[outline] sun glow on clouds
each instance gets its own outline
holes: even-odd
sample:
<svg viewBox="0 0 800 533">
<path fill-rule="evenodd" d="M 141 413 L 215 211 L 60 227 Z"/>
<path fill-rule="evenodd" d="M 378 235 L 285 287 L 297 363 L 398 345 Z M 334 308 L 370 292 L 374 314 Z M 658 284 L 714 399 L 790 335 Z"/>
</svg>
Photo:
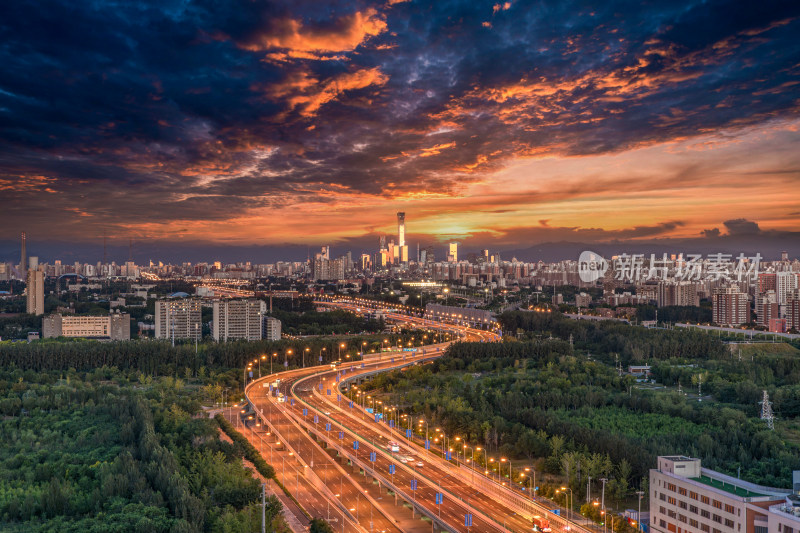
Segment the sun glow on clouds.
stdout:
<svg viewBox="0 0 800 533">
<path fill-rule="evenodd" d="M 606 232 L 681 220 L 687 223 L 665 224 L 661 237 L 696 237 L 702 229 L 745 214 L 751 219 L 769 221 L 774 229 L 794 229 L 797 198 L 785 195 L 785 187 L 800 179 L 796 172 L 775 180 L 774 170 L 798 158 L 789 148 L 800 142 L 799 121 L 775 123 L 741 132 L 724 132 L 676 142 L 669 142 L 608 155 L 569 157 L 553 155 L 519 159 L 480 184 L 464 187 L 455 194 L 400 193 L 388 199 L 351 194 L 345 190 L 327 190 L 328 201 L 294 203 L 266 212 L 256 208 L 234 222 L 216 228 L 215 234 L 223 240 L 269 234 L 271 242 L 284 242 L 290 235 L 309 244 L 361 234 L 378 221 L 385 221 L 375 230 L 393 233 L 392 212 L 402 209 L 409 213 L 409 231 L 435 240 L 487 233 L 502 238 L 502 232 L 528 226 L 541 226 L 540 219 L 548 220 L 548 226 L 562 229 L 563 237 L 569 237 L 568 228 L 591 230 L 600 224 Z M 323 223 L 333 217 L 338 221 L 332 228 Z M 762 154 L 757 161 L 747 155 L 754 152 Z M 751 187 L 761 177 L 760 183 L 773 185 Z M 709 206 L 709 197 L 717 199 Z M 242 226 L 250 229 L 243 235 Z"/>
</svg>

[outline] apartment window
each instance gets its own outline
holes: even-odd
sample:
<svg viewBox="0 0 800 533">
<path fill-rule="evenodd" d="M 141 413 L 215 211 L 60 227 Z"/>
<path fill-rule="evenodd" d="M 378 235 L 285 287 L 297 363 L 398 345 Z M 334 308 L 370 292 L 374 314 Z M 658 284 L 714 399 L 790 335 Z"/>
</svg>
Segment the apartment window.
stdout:
<svg viewBox="0 0 800 533">
<path fill-rule="evenodd" d="M 726 504 L 724 506 L 726 512 L 732 514 L 734 514 L 735 513 L 735 509 L 732 505 Z"/>
<path fill-rule="evenodd" d="M 667 499 L 668 503 L 672 505 L 676 505 L 676 498 L 672 497 L 668 497 Z"/>
<path fill-rule="evenodd" d="M 713 515 L 712 516 L 712 520 L 717 523 L 722 523 L 722 519 L 720 515 L 715 514 Z"/>
<path fill-rule="evenodd" d="M 754 526 L 754 533 L 768 533 L 768 527 L 764 526 Z"/>
<path fill-rule="evenodd" d="M 696 492 L 690 491 L 689 494 L 690 498 L 696 500 L 698 499 L 698 495 Z"/>
<path fill-rule="evenodd" d="M 700 496 L 700 499 L 701 503 L 708 505 L 710 501 L 709 497 L 705 496 Z"/>
<path fill-rule="evenodd" d="M 711 531 L 713 531 L 713 533 L 721 533 L 721 531 L 715 528 Z"/>
<path fill-rule="evenodd" d="M 678 501 L 678 506 L 683 509 L 687 509 L 687 503 L 681 500 L 682 501 Z"/>
<path fill-rule="evenodd" d="M 660 500 L 662 501 L 666 501 L 666 495 L 663 493 L 662 492 L 659 496 Z"/>
<path fill-rule="evenodd" d="M 783 533 L 794 533 L 793 528 L 787 525 L 784 525 L 783 529 Z"/>
<path fill-rule="evenodd" d="M 678 514 L 678 518 L 679 522 L 687 523 L 687 519 L 686 516 L 682 515 L 683 514 Z"/>
<path fill-rule="evenodd" d="M 672 483 L 668 483 L 667 485 L 667 489 L 673 492 L 677 491 L 676 490 L 676 485 Z"/>
<path fill-rule="evenodd" d="M 735 527 L 734 526 L 734 522 L 733 521 L 729 519 L 725 519 L 724 522 L 725 526 L 731 528 Z M 765 531 L 764 533 L 766 533 Z"/>
<path fill-rule="evenodd" d="M 722 504 L 720 501 L 714 500 L 712 502 L 713 507 L 717 509 L 722 509 Z"/>
<path fill-rule="evenodd" d="M 689 522 L 690 526 L 697 528 L 698 526 L 698 521 L 693 519 L 690 519 Z"/>
<path fill-rule="evenodd" d="M 670 518 L 675 518 L 676 516 L 676 512 L 672 510 L 668 510 L 668 512 L 667 513 Z"/>
<path fill-rule="evenodd" d="M 700 511 L 700 515 L 704 518 L 710 518 L 710 512 L 706 510 L 702 509 Z"/>
<path fill-rule="evenodd" d="M 687 491 L 685 488 L 681 487 L 678 489 L 678 493 L 681 495 L 685 496 L 687 495 Z"/>
<path fill-rule="evenodd" d="M 665 515 L 666 513 L 666 508 L 662 506 L 659 509 L 659 511 L 660 513 Z"/>
<path fill-rule="evenodd" d="M 710 527 L 707 524 L 703 523 L 699 525 L 702 532 L 708 533 L 710 531 Z"/>
<path fill-rule="evenodd" d="M 698 512 L 698 507 L 693 505 L 690 505 L 689 507 L 689 511 L 692 513 L 697 514 Z"/>
</svg>

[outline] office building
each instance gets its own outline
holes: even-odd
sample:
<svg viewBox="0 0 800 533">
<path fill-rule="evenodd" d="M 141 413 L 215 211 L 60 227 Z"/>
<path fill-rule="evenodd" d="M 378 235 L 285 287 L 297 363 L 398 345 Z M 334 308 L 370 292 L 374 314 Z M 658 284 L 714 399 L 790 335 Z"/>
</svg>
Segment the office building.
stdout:
<svg viewBox="0 0 800 533">
<path fill-rule="evenodd" d="M 402 247 L 405 246 L 405 212 L 397 212 L 398 232 L 398 246 Z"/>
<path fill-rule="evenodd" d="M 447 261 L 450 262 L 458 262 L 458 243 L 449 243 Z"/>
<path fill-rule="evenodd" d="M 712 318 L 713 322 L 722 326 L 736 326 L 750 322 L 749 321 L 750 308 L 747 294 L 742 292 L 740 288 L 734 284 L 730 286 L 719 287 L 714 290 L 712 298 Z"/>
<path fill-rule="evenodd" d="M 27 301 L 26 312 L 31 314 L 38 315 L 44 314 L 44 273 L 40 270 L 28 270 L 27 275 Z"/>
<path fill-rule="evenodd" d="M 53 314 L 43 318 L 42 337 L 47 338 L 67 337 L 72 338 L 86 338 L 116 340 L 130 340 L 130 314 L 117 312 L 102 316 L 89 316 L 69 314 Z"/>
<path fill-rule="evenodd" d="M 281 339 L 281 321 L 275 318 L 267 316 L 262 316 L 262 335 L 264 340 L 276 341 Z"/>
<path fill-rule="evenodd" d="M 21 258 L 19 271 L 21 275 L 28 271 L 27 261 L 26 238 L 26 233 L 22 231 L 21 236 Z"/>
<path fill-rule="evenodd" d="M 649 483 L 650 495 L 650 527 L 653 533 L 795 533 L 800 527 L 800 512 L 796 491 L 761 486 L 701 467 L 701 460 L 682 456 L 658 457 L 658 468 L 650 470 Z M 800 486 L 800 479 L 795 471 L 794 482 Z"/>
<path fill-rule="evenodd" d="M 212 335 L 216 341 L 240 340 L 254 341 L 262 339 L 262 317 L 266 310 L 266 305 L 264 301 L 252 299 L 241 299 L 239 300 L 218 300 L 213 302 L 213 320 Z"/>
<path fill-rule="evenodd" d="M 186 298 L 173 298 L 175 299 L 160 300 L 156 301 L 155 312 L 155 339 L 185 339 L 198 340 L 202 337 L 201 304 L 199 300 Z"/>
</svg>

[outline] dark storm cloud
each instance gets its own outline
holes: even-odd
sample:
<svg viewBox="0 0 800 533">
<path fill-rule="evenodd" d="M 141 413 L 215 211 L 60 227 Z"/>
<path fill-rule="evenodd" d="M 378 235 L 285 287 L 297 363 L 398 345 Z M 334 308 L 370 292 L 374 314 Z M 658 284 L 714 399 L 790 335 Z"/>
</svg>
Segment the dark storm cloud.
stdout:
<svg viewBox="0 0 800 533">
<path fill-rule="evenodd" d="M 13 207 L 0 216 L 21 220 L 35 208 L 48 208 L 63 220 L 99 226 L 151 220 L 207 220 L 228 215 L 228 210 L 277 206 L 305 199 L 335 203 L 335 192 L 391 197 L 421 190 L 446 194 L 521 155 L 603 153 L 723 128 L 743 126 L 797 113 L 796 85 L 800 80 L 800 6 L 795 2 L 688 2 L 634 5 L 628 2 L 514 2 L 508 8 L 467 1 L 373 3 L 166 1 L 117 3 L 45 1 L 5 2 L 0 11 L 0 189 Z M 670 229 L 642 227 L 628 231 L 633 238 Z M 726 223 L 729 233 L 741 232 L 743 227 Z"/>
</svg>

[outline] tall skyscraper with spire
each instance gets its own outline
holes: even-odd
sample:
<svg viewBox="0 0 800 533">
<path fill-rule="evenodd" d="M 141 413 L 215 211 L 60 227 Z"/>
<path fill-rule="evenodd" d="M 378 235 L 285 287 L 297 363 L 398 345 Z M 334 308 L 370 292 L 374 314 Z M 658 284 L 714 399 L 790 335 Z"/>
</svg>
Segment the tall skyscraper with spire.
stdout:
<svg viewBox="0 0 800 533">
<path fill-rule="evenodd" d="M 408 247 L 405 242 L 405 212 L 397 212 L 398 230 L 397 258 L 400 263 L 408 263 Z"/>
<path fill-rule="evenodd" d="M 25 232 L 21 232 L 21 250 L 20 273 L 25 276 L 27 272 L 27 263 L 26 240 L 26 236 Z"/>
</svg>

